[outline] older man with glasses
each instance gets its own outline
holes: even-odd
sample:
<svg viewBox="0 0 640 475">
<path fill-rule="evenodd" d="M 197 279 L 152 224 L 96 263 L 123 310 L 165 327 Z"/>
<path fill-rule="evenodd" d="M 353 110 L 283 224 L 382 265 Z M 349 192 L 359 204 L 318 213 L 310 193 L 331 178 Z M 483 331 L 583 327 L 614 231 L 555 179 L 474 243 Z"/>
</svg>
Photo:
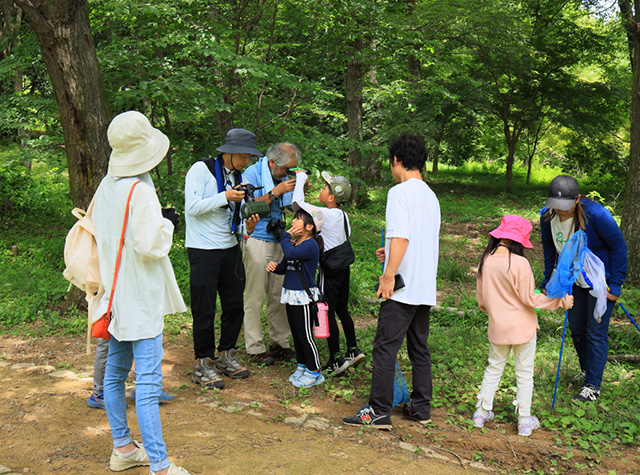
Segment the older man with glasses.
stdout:
<svg viewBox="0 0 640 475">
<path fill-rule="evenodd" d="M 269 261 L 281 262 L 282 258 L 282 250 L 278 240 L 284 230 L 284 208 L 291 205 L 295 179 L 286 179 L 288 170 L 299 165 L 300 153 L 297 147 L 290 143 L 276 143 L 269 148 L 266 155 L 255 164 L 248 167 L 244 175 L 245 180 L 257 187 L 263 187 L 255 192 L 255 201 L 263 201 L 270 205 L 269 216 L 258 221 L 254 233 L 244 242 L 243 257 L 247 277 L 244 310 L 245 345 L 247 353 L 254 363 L 265 366 L 274 364 L 275 359 L 289 360 L 296 354 L 291 350 L 289 340 L 291 332 L 288 324 L 284 305 L 280 303 L 283 277 L 266 271 L 266 266 Z M 264 344 L 261 316 L 265 295 L 267 302 L 266 310 L 269 328 L 269 352 Z"/>
</svg>

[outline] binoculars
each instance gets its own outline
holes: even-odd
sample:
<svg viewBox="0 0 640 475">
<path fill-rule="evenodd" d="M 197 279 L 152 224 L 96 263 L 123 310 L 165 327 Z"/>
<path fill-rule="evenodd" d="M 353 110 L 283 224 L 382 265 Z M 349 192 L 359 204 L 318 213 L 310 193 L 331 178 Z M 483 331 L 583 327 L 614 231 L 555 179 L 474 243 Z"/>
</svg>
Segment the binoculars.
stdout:
<svg viewBox="0 0 640 475">
<path fill-rule="evenodd" d="M 295 177 L 296 175 L 296 170 L 302 169 L 308 175 L 310 175 L 310 170 L 303 168 L 293 168 L 286 171 L 287 176 L 291 177 Z"/>
<path fill-rule="evenodd" d="M 268 216 L 270 211 L 270 205 L 263 201 L 256 201 L 254 194 L 255 190 L 263 188 L 264 187 L 256 187 L 249 183 L 239 185 L 236 189 L 239 191 L 244 191 L 245 195 L 244 199 L 245 203 L 241 206 L 240 212 L 243 219 L 247 219 L 255 214 L 259 214 L 260 218 L 264 218 Z"/>
</svg>

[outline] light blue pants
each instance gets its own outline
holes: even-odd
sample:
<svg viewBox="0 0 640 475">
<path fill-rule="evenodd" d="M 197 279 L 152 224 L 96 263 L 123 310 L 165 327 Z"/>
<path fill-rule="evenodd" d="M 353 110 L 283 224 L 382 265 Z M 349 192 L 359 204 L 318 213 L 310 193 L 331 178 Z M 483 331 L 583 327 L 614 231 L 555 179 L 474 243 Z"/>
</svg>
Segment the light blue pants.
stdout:
<svg viewBox="0 0 640 475">
<path fill-rule="evenodd" d="M 125 383 L 135 358 L 136 388 L 136 413 L 144 447 L 150 461 L 150 471 L 157 472 L 170 466 L 162 431 L 159 409 L 159 397 L 162 386 L 161 360 L 163 355 L 162 342 L 162 333 L 154 338 L 135 341 L 119 341 L 111 336 L 104 380 L 104 397 L 107 414 L 111 430 L 114 447 L 123 447 L 132 441 L 127 421 Z"/>
</svg>

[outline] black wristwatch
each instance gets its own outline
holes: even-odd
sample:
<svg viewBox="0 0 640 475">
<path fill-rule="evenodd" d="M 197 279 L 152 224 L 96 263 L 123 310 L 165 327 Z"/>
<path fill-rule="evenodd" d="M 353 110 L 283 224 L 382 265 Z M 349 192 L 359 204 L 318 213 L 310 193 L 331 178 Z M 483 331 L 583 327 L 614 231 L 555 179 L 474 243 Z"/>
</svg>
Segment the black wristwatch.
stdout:
<svg viewBox="0 0 640 475">
<path fill-rule="evenodd" d="M 273 191 L 269 191 L 268 194 L 269 199 L 273 202 L 277 198 L 275 194 L 274 195 Z"/>
</svg>

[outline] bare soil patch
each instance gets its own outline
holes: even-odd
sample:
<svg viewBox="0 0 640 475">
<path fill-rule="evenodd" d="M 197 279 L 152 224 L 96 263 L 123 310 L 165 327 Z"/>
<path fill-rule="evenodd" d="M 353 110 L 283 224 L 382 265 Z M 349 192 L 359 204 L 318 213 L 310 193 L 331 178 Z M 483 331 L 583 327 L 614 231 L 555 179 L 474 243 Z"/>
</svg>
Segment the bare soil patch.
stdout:
<svg viewBox="0 0 640 475">
<path fill-rule="evenodd" d="M 486 431 L 465 429 L 448 422 L 450 416 L 445 409 L 433 409 L 433 424 L 426 427 L 403 419 L 401 411 L 394 409 L 392 431 L 361 430 L 341 425 L 342 418 L 355 413 L 366 401 L 356 396 L 349 402 L 333 396 L 324 387 L 314 388 L 302 397 L 287 381 L 294 365 L 259 368 L 249 365 L 253 375 L 247 380 L 226 380 L 227 386 L 223 391 L 203 391 L 190 382 L 192 366 L 192 341 L 186 333 L 165 338 L 164 386 L 177 396 L 175 401 L 161 407 L 164 435 L 171 459 L 196 474 L 231 473 L 354 473 L 395 474 L 432 473 L 443 474 L 534 471 L 572 473 L 640 473 L 637 449 L 621 448 L 619 453 L 597 458 L 572 449 L 573 457 L 568 458 L 566 449 L 558 445 L 552 433 L 539 429 L 529 439 L 517 436 L 514 424 L 504 425 L 489 423 Z M 0 464 L 20 473 L 108 473 L 111 437 L 105 412 L 87 407 L 86 398 L 91 394 L 93 355 L 86 355 L 82 336 L 45 337 L 31 341 L 0 335 L 0 443 L 4 449 L 0 455 Z M 134 437 L 139 439 L 134 404 L 129 404 L 129 421 Z M 126 473 L 147 475 L 148 469 L 136 468 Z M 34 363 L 21 369 L 14 364 Z"/>
</svg>

